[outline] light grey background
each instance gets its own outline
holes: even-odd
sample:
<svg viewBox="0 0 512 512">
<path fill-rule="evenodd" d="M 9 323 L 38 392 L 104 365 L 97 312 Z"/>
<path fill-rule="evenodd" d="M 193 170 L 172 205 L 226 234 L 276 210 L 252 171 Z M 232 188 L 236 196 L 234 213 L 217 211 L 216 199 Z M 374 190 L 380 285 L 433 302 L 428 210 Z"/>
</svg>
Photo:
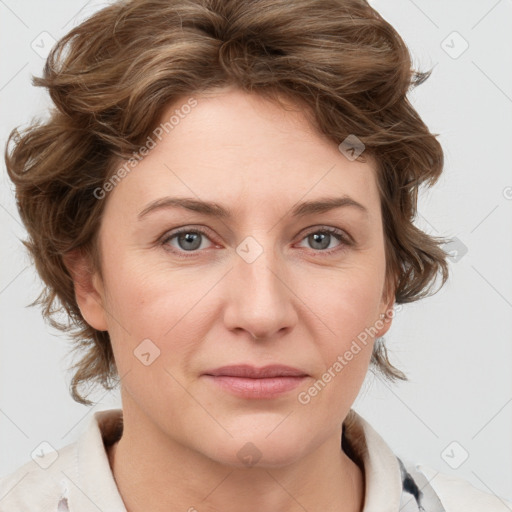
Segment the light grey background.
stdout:
<svg viewBox="0 0 512 512">
<path fill-rule="evenodd" d="M 370 3 L 398 30 L 412 51 L 415 68 L 435 68 L 430 79 L 411 94 L 411 100 L 433 133 L 439 133 L 446 157 L 445 174 L 437 185 L 421 197 L 418 224 L 430 233 L 455 238 L 450 280 L 439 294 L 400 310 L 386 339 L 393 362 L 407 373 L 411 381 L 390 386 L 369 374 L 354 408 L 373 425 L 399 456 L 469 480 L 474 486 L 512 501 L 512 235 L 512 0 L 375 0 Z M 38 309 L 24 307 L 38 295 L 39 282 L 19 240 L 24 236 L 2 160 L 0 195 L 1 242 L 0 299 L 1 316 L 0 399 L 0 476 L 23 464 L 43 440 L 57 449 L 76 440 L 96 410 L 121 406 L 118 392 L 98 392 L 92 397 L 100 403 L 90 409 L 75 403 L 68 394 L 70 375 L 65 371 L 71 360 L 68 340 L 45 325 Z M 27 124 L 33 116 L 43 115 L 48 102 L 43 91 L 30 86 L 30 74 L 40 74 L 51 38 L 59 39 L 71 28 L 106 3 L 65 0 L 46 2 L 22 0 L 0 0 L 0 140 L 3 149 L 8 132 L 15 126 Z"/>
</svg>

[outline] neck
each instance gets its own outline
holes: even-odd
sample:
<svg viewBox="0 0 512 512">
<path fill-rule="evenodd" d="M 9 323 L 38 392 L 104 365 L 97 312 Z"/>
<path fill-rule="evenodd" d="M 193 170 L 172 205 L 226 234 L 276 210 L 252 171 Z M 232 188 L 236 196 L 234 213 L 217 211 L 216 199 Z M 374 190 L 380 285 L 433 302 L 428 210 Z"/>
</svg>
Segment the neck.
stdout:
<svg viewBox="0 0 512 512">
<path fill-rule="evenodd" d="M 144 428 L 130 428 L 134 423 L 125 420 L 122 438 L 108 449 L 109 460 L 115 480 L 128 512 L 141 512 L 147 510 L 158 512 L 168 511 L 212 512 L 220 510 L 224 512 L 274 510 L 293 512 L 315 511 L 330 512 L 361 512 L 364 504 L 364 478 L 362 470 L 347 454 L 340 449 L 341 430 L 313 452 L 287 466 L 268 468 L 240 468 L 221 464 L 175 441 L 162 438 L 163 433 L 157 429 L 149 435 Z"/>
</svg>

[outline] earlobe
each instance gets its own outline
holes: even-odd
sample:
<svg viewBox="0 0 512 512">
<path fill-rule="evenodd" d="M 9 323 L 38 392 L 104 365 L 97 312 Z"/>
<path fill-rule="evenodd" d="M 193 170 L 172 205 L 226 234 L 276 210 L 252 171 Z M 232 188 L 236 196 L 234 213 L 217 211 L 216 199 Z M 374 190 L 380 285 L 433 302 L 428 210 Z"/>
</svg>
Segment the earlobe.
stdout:
<svg viewBox="0 0 512 512">
<path fill-rule="evenodd" d="M 395 298 L 394 289 L 387 283 L 382 299 L 382 307 L 380 315 L 377 326 L 379 331 L 378 336 L 379 338 L 385 335 L 391 326 L 394 315 L 394 310 Z"/>
<path fill-rule="evenodd" d="M 97 272 L 93 267 L 89 257 L 77 248 L 64 255 L 64 263 L 73 280 L 76 300 L 81 313 L 85 321 L 93 328 L 100 331 L 107 331 L 108 329 L 104 303 L 104 292 L 100 277 Z"/>
<path fill-rule="evenodd" d="M 393 314 L 393 306 L 391 303 L 391 306 L 386 308 L 386 310 L 380 314 L 379 321 L 375 324 L 378 329 L 378 333 L 377 337 L 381 337 L 385 335 L 391 326 L 392 322 Z"/>
</svg>

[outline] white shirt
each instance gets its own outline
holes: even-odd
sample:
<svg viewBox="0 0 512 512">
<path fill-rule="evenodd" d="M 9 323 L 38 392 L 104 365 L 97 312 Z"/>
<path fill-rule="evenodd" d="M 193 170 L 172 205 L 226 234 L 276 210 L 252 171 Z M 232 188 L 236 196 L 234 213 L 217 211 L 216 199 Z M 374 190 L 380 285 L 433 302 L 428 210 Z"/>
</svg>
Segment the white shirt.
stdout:
<svg viewBox="0 0 512 512">
<path fill-rule="evenodd" d="M 127 512 L 117 487 L 110 467 L 105 445 L 116 441 L 121 434 L 120 423 L 122 416 L 121 408 L 95 412 L 78 441 L 67 445 L 57 451 L 47 453 L 23 465 L 12 473 L 0 479 L 0 512 Z M 401 463 L 381 437 L 361 416 L 352 409 L 344 423 L 343 435 L 351 449 L 364 466 L 365 488 L 365 500 L 363 512 L 465 512 L 512 512 L 512 503 L 477 489 L 464 480 L 444 474 L 426 466 L 416 466 L 407 464 L 401 469 Z M 415 488 L 420 501 L 419 506 L 414 495 Z"/>
</svg>

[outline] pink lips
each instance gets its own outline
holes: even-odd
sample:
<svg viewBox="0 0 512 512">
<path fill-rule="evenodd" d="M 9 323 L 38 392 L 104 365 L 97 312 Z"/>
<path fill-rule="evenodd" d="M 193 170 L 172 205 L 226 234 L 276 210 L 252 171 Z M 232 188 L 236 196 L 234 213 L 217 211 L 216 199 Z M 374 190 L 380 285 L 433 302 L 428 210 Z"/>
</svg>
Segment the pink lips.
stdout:
<svg viewBox="0 0 512 512">
<path fill-rule="evenodd" d="M 258 368 L 248 365 L 234 365 L 230 366 L 225 366 L 204 372 L 204 376 L 226 391 L 243 398 L 262 399 L 275 397 L 293 389 L 305 380 L 308 376 L 305 372 L 293 367 L 282 365 L 274 365 Z"/>
</svg>

